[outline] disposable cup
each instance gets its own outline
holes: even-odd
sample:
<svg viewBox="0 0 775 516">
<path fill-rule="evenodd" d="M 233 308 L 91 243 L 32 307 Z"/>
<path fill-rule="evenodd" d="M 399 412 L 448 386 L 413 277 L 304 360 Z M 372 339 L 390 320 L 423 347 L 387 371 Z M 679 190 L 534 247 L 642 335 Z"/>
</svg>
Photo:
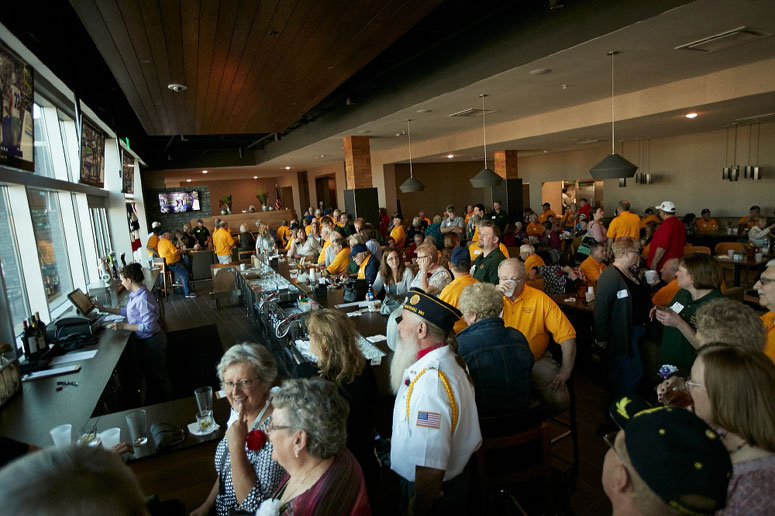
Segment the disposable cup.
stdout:
<svg viewBox="0 0 775 516">
<path fill-rule="evenodd" d="M 119 427 L 115 427 L 106 430 L 100 433 L 100 437 L 104 448 L 110 450 L 120 442 L 120 434 L 121 430 Z"/>
<path fill-rule="evenodd" d="M 735 253 L 734 249 L 730 249 L 729 248 L 728 253 L 729 258 L 733 258 Z"/>
<path fill-rule="evenodd" d="M 56 427 L 50 430 L 50 433 L 56 447 L 62 447 L 70 445 L 72 441 L 72 424 L 64 424 Z"/>
</svg>

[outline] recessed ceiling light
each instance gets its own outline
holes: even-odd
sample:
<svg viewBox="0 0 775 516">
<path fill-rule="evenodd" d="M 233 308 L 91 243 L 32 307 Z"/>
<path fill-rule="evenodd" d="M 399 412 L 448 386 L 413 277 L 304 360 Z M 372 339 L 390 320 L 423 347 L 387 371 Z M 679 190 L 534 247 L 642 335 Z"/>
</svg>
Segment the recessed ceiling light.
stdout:
<svg viewBox="0 0 775 516">
<path fill-rule="evenodd" d="M 447 155 L 447 158 L 450 159 L 454 158 L 454 154 L 451 154 L 451 153 Z"/>
<path fill-rule="evenodd" d="M 529 71 L 529 75 L 530 75 L 534 76 L 547 74 L 551 72 L 551 69 L 547 68 L 538 68 L 533 70 Z"/>
<path fill-rule="evenodd" d="M 430 109 L 419 109 L 415 111 L 417 112 L 415 113 L 427 113 L 433 111 Z"/>
<path fill-rule="evenodd" d="M 208 170 L 203 170 L 202 172 L 203 174 L 207 174 L 208 172 Z"/>
<path fill-rule="evenodd" d="M 284 166 L 285 170 L 289 170 L 292 168 L 289 166 L 285 166 L 285 168 Z"/>
<path fill-rule="evenodd" d="M 695 112 L 690 112 L 692 113 L 687 113 L 685 116 L 686 118 L 691 119 L 695 118 L 699 115 Z"/>
<path fill-rule="evenodd" d="M 192 182 L 192 179 L 188 178 L 190 179 L 187 179 L 187 182 Z"/>
<path fill-rule="evenodd" d="M 258 176 L 253 176 L 254 181 L 256 179 L 258 179 Z"/>
<path fill-rule="evenodd" d="M 187 86 L 183 84 L 175 83 L 170 83 L 172 84 L 168 84 L 168 89 L 169 89 L 176 93 L 185 91 L 187 90 Z"/>
</svg>

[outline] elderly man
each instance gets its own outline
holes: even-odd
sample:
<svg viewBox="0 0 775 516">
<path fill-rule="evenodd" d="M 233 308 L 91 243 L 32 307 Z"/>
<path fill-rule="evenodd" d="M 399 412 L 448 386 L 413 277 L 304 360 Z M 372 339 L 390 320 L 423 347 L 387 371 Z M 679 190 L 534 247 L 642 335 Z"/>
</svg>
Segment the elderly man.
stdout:
<svg viewBox="0 0 775 516">
<path fill-rule="evenodd" d="M 181 281 L 184 291 L 185 298 L 196 298 L 196 294 L 190 291 L 189 282 L 189 274 L 186 268 L 181 261 L 182 252 L 175 247 L 171 240 L 171 231 L 164 231 L 161 236 L 158 243 L 158 251 L 160 256 L 165 259 L 166 265 L 177 277 Z"/>
<path fill-rule="evenodd" d="M 587 220 L 591 220 L 590 210 L 591 212 L 591 206 L 586 198 L 582 198 L 578 200 L 578 215 L 584 215 Z"/>
<path fill-rule="evenodd" d="M 398 329 L 397 345 L 391 364 L 391 386 L 396 396 L 393 415 L 391 467 L 401 478 L 401 509 L 404 514 L 422 515 L 429 514 L 464 515 L 472 482 L 464 467 L 482 443 L 473 383 L 458 359 L 455 340 L 451 338 L 454 323 L 461 317 L 460 311 L 450 305 L 415 289 L 408 291 Z"/>
<path fill-rule="evenodd" d="M 551 204 L 547 202 L 542 204 L 542 213 L 538 217 L 538 224 L 542 224 L 547 221 L 549 216 L 556 218 L 556 214 L 551 208 Z"/>
<path fill-rule="evenodd" d="M 488 215 L 491 220 L 498 226 L 502 234 L 505 230 L 505 226 L 511 222 L 511 218 L 506 211 L 502 210 L 502 204 L 499 200 L 493 201 L 493 211 Z M 485 216 L 484 210 L 482 210 L 482 216 Z"/>
<path fill-rule="evenodd" d="M 526 271 L 523 263 L 516 259 L 508 259 L 501 262 L 498 270 L 499 280 L 498 288 L 505 295 L 503 317 L 505 325 L 519 330 L 527 339 L 535 359 L 531 381 L 532 388 L 541 394 L 547 415 L 554 415 L 567 409 L 570 404 L 570 396 L 566 384 L 572 372 L 576 353 L 576 331 L 556 303 L 543 292 L 526 285 Z M 550 334 L 562 349 L 562 366 L 556 362 L 548 351 L 549 339 Z"/>
<path fill-rule="evenodd" d="M 660 288 L 652 297 L 652 302 L 654 306 L 667 306 L 680 289 L 677 282 L 677 274 L 680 261 L 677 257 L 672 259 L 666 260 L 660 271 L 661 278 L 665 285 Z"/>
<path fill-rule="evenodd" d="M 595 286 L 599 278 L 606 266 L 604 262 L 606 255 L 606 245 L 602 242 L 595 242 L 589 246 L 590 250 L 590 255 L 580 264 L 580 268 L 590 285 Z"/>
<path fill-rule="evenodd" d="M 329 274 L 336 275 L 343 274 L 347 272 L 350 260 L 349 255 L 350 251 L 347 245 L 346 239 L 339 237 L 333 240 L 329 248 L 330 254 L 333 254 L 333 259 L 328 263 L 326 268 Z"/>
<path fill-rule="evenodd" d="M 697 229 L 699 233 L 707 233 L 719 231 L 720 227 L 716 219 L 711 217 L 710 209 L 706 208 L 701 211 L 701 218 L 697 220 Z"/>
<path fill-rule="evenodd" d="M 348 237 L 356 232 L 354 225 L 350 222 L 350 218 L 348 214 L 343 212 L 340 217 L 341 226 L 344 232 L 344 237 Z"/>
<path fill-rule="evenodd" d="M 543 259 L 537 254 L 533 245 L 529 244 L 520 245 L 520 258 L 522 261 L 527 272 L 531 271 L 536 267 L 545 267 L 546 265 Z"/>
<path fill-rule="evenodd" d="M 441 300 L 457 308 L 459 298 L 463 290 L 467 286 L 479 282 L 470 274 L 471 260 L 468 251 L 463 247 L 455 247 L 451 253 L 449 263 L 449 268 L 454 278 L 453 281 L 444 287 L 438 297 Z M 454 331 L 456 334 L 463 330 L 467 325 L 462 317 L 454 324 Z"/>
<path fill-rule="evenodd" d="M 611 222 L 607 231 L 608 243 L 608 249 L 610 250 L 612 244 L 618 237 L 628 236 L 638 240 L 640 232 L 640 217 L 635 213 L 630 212 L 631 207 L 629 201 L 625 200 L 621 200 L 618 204 L 617 211 L 617 215 Z"/>
<path fill-rule="evenodd" d="M 771 231 L 775 227 L 775 223 L 767 225 L 767 218 L 764 216 L 759 216 L 755 218 L 755 226 L 751 227 L 749 233 L 749 241 L 750 245 L 764 249 L 768 249 L 772 235 Z"/>
<path fill-rule="evenodd" d="M 379 271 L 379 263 L 369 252 L 365 244 L 360 243 L 353 245 L 349 255 L 358 267 L 356 279 L 365 279 L 369 285 L 373 285 Z"/>
<path fill-rule="evenodd" d="M 406 233 L 404 228 L 402 224 L 402 219 L 399 213 L 396 213 L 393 219 L 393 223 L 391 231 L 389 236 L 395 241 L 395 248 L 401 248 L 405 247 L 406 239 Z"/>
<path fill-rule="evenodd" d="M 729 480 L 732 475 L 732 467 L 729 453 L 716 433 L 692 412 L 664 407 L 652 408 L 642 399 L 623 397 L 610 406 L 610 415 L 621 429 L 618 433 L 606 435 L 605 440 L 610 448 L 604 459 L 602 475 L 603 488 L 613 507 L 613 514 L 633 516 L 711 515 L 725 506 Z"/>
<path fill-rule="evenodd" d="M 542 224 L 538 222 L 538 215 L 532 213 L 529 217 L 529 222 L 527 226 L 526 231 L 528 237 L 534 237 L 538 238 L 544 233 L 544 229 Z"/>
<path fill-rule="evenodd" d="M 765 354 L 775 362 L 775 260 L 772 260 L 767 263 L 767 267 L 754 286 L 758 293 L 759 297 L 759 304 L 769 310 L 761 318 L 767 331 L 767 342 L 764 349 Z"/>
<path fill-rule="evenodd" d="M 481 220 L 479 227 L 479 237 L 477 245 L 482 251 L 480 255 L 476 257 L 473 263 L 473 277 L 478 281 L 498 284 L 498 275 L 497 271 L 499 263 L 506 258 L 499 248 L 500 236 L 501 235 L 499 227 L 492 221 L 488 220 Z"/>
<path fill-rule="evenodd" d="M 671 201 L 665 201 L 656 207 L 659 211 L 659 216 L 663 221 L 657 229 L 652 238 L 649 248 L 648 266 L 652 269 L 659 271 L 667 260 L 673 258 L 679 258 L 683 256 L 683 252 L 686 241 L 686 229 L 682 221 L 675 216 L 676 207 Z"/>
<path fill-rule="evenodd" d="M 738 226 L 740 234 L 741 233 L 748 230 L 754 226 L 756 217 L 761 216 L 761 210 L 758 205 L 754 205 L 749 208 L 749 215 L 742 217 L 738 222 Z"/>
<path fill-rule="evenodd" d="M 441 224 L 440 228 L 441 234 L 453 233 L 457 233 L 459 237 L 463 237 L 465 225 L 463 218 L 455 215 L 455 206 L 451 204 L 446 206 L 445 217 Z"/>
<path fill-rule="evenodd" d="M 331 248 L 333 239 L 339 237 L 339 234 L 333 231 L 328 227 L 323 227 L 320 233 L 322 241 L 322 248 L 318 257 L 317 264 L 320 265 L 327 266 L 331 264 L 335 256 Z"/>
<path fill-rule="evenodd" d="M 221 220 L 218 230 L 213 233 L 212 237 L 215 253 L 220 264 L 229 264 L 232 260 L 232 249 L 235 242 L 231 234 L 227 220 Z"/>
</svg>

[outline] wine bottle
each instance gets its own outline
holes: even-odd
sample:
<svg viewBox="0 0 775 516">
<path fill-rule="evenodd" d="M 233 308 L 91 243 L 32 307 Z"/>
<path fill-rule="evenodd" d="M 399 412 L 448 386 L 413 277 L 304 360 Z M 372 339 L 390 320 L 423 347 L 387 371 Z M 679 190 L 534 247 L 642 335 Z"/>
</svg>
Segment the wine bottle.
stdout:
<svg viewBox="0 0 775 516">
<path fill-rule="evenodd" d="M 28 332 L 28 339 L 32 357 L 37 358 L 39 351 L 39 347 L 37 338 L 37 334 L 34 327 L 34 321 L 33 317 L 30 317 L 27 322 Z"/>
<path fill-rule="evenodd" d="M 22 325 L 23 323 L 22 342 L 25 359 L 26 358 L 29 362 L 32 358 L 32 352 L 30 348 L 29 333 L 28 325 L 26 320 L 23 320 Z"/>
<path fill-rule="evenodd" d="M 46 325 L 42 321 L 40 317 L 39 312 L 36 312 L 35 315 L 36 329 L 39 348 L 41 353 L 45 353 L 49 348 L 47 341 L 47 336 Z"/>
</svg>

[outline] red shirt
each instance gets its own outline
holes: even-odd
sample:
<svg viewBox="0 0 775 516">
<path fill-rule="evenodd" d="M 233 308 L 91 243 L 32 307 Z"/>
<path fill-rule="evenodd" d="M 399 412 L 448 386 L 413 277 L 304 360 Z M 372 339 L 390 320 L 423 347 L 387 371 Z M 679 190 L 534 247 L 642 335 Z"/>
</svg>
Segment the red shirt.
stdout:
<svg viewBox="0 0 775 516">
<path fill-rule="evenodd" d="M 587 220 L 590 220 L 590 213 L 591 205 L 587 203 L 584 207 L 580 208 L 579 207 L 578 213 L 586 216 Z"/>
<path fill-rule="evenodd" d="M 683 250 L 686 240 L 686 230 L 684 224 L 678 217 L 672 216 L 664 220 L 657 229 L 650 243 L 648 262 L 655 270 L 660 271 L 665 261 L 671 258 L 679 258 L 683 256 Z M 657 248 L 664 248 L 665 252 L 657 265 L 651 263 Z"/>
</svg>

